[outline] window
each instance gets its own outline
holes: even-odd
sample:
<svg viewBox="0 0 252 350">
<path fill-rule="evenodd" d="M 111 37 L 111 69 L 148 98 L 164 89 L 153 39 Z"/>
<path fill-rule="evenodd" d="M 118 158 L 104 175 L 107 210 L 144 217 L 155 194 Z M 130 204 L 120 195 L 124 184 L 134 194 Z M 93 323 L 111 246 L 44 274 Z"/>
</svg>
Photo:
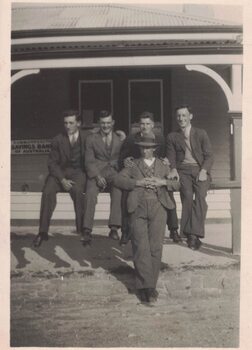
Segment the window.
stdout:
<svg viewBox="0 0 252 350">
<path fill-rule="evenodd" d="M 82 116 L 83 126 L 91 126 L 92 124 L 97 122 L 98 118 L 98 113 L 102 110 L 110 110 L 113 114 L 113 82 L 110 80 L 80 80 L 79 83 L 79 110 Z"/>
<path fill-rule="evenodd" d="M 129 80 L 129 126 L 131 130 L 132 124 L 138 123 L 138 116 L 144 111 L 148 111 L 154 113 L 156 124 L 162 128 L 163 122 L 163 84 L 162 80 L 152 79 L 139 79 L 135 80 Z"/>
</svg>

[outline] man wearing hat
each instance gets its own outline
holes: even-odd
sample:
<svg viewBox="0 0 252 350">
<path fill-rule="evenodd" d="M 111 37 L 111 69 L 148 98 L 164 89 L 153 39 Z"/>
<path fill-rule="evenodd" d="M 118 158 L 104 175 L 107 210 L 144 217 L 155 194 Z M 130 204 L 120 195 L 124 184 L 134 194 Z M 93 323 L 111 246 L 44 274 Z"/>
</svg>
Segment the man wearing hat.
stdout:
<svg viewBox="0 0 252 350">
<path fill-rule="evenodd" d="M 154 133 L 155 122 L 153 112 L 145 111 L 140 114 L 139 119 L 139 126 L 140 130 L 137 132 L 128 136 L 122 145 L 120 153 L 120 162 L 121 166 L 129 167 L 132 166 L 131 161 L 141 156 L 139 147 L 137 147 L 135 143 L 143 136 L 154 135 L 156 141 L 159 145 L 155 149 L 155 156 L 159 158 L 166 158 L 165 140 L 164 136 L 160 133 Z M 168 210 L 167 214 L 167 225 L 170 232 L 170 238 L 176 243 L 181 242 L 181 238 L 178 233 L 178 221 L 175 202 L 174 197 L 171 191 L 170 196 L 174 204 L 174 208 L 172 210 Z M 123 192 L 123 199 L 122 203 L 123 207 L 122 209 L 124 213 L 122 220 L 122 235 L 120 243 L 122 245 L 127 243 L 129 239 L 130 235 L 128 231 L 127 222 L 128 224 L 127 216 L 124 209 L 127 193 L 128 192 Z"/>
<path fill-rule="evenodd" d="M 133 258 L 136 274 L 136 286 L 141 302 L 146 303 L 154 302 L 157 298 L 158 294 L 156 286 L 160 268 L 162 251 L 162 247 L 166 224 L 167 216 L 167 209 L 174 209 L 174 204 L 168 192 L 179 189 L 179 182 L 168 179 L 169 171 L 169 166 L 153 155 L 158 145 L 153 135 L 142 136 L 135 144 L 139 147 L 141 156 L 137 159 L 133 160 L 134 166 L 125 168 L 114 178 L 114 185 L 121 189 L 129 191 L 127 202 L 127 207 L 129 215 L 129 221 L 133 254 Z"/>
</svg>

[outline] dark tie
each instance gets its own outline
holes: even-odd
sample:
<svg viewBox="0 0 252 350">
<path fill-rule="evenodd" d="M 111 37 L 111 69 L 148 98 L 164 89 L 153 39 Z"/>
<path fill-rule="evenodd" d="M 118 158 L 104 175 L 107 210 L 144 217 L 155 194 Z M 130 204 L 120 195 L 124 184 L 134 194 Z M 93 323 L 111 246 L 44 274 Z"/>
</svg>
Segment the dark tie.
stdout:
<svg viewBox="0 0 252 350">
<path fill-rule="evenodd" d="M 105 146 L 106 150 L 110 150 L 110 144 L 111 144 L 110 140 L 109 135 L 106 135 L 105 138 L 104 143 L 105 141 Z"/>
</svg>

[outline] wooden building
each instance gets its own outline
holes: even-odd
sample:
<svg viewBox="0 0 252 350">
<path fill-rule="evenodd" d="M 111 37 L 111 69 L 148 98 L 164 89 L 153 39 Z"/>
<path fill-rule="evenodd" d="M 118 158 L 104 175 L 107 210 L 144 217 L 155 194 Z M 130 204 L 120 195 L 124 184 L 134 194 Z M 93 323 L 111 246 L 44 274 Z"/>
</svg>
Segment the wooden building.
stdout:
<svg viewBox="0 0 252 350">
<path fill-rule="evenodd" d="M 12 31 L 11 46 L 12 68 L 11 112 L 12 148 L 11 162 L 12 220 L 23 219 L 37 219 L 39 214 L 39 202 L 40 194 L 47 172 L 46 162 L 51 138 L 60 131 L 62 124 L 61 116 L 64 109 L 74 108 L 80 110 L 84 128 L 89 128 L 96 120 L 97 112 L 102 109 L 109 109 L 113 111 L 117 129 L 121 129 L 129 133 L 135 125 L 137 115 L 144 110 L 149 110 L 155 114 L 157 125 L 165 135 L 176 127 L 174 108 L 183 102 L 191 105 L 194 112 L 193 125 L 206 129 L 212 142 L 215 158 L 213 170 L 213 181 L 227 184 L 226 189 L 216 191 L 212 190 L 208 196 L 209 206 L 208 218 L 230 218 L 230 192 L 228 185 L 233 180 L 240 181 L 241 157 L 242 84 L 242 26 L 228 23 L 212 18 L 205 18 L 130 5 L 88 4 L 49 4 L 25 6 L 17 3 L 12 10 Z M 64 195 L 60 195 L 60 203 L 54 215 L 54 219 L 73 218 L 72 201 Z M 103 196 L 96 218 L 107 218 L 107 198 Z M 179 211 L 180 204 L 177 196 Z"/>
</svg>

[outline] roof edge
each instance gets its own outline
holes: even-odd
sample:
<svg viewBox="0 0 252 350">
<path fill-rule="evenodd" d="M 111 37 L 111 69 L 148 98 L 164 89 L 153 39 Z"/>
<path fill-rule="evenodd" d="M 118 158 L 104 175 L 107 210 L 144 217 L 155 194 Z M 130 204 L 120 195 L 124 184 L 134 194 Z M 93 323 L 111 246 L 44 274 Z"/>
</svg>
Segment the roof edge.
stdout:
<svg viewBox="0 0 252 350">
<path fill-rule="evenodd" d="M 243 25 L 221 25 L 219 26 L 208 27 L 206 26 L 182 26 L 170 27 L 164 26 L 158 27 L 142 27 L 106 28 L 89 28 L 55 29 L 24 30 L 12 31 L 11 36 L 12 39 L 25 38 L 46 37 L 55 36 L 67 36 L 90 35 L 90 36 L 97 35 L 110 35 L 133 34 L 146 34 L 169 33 L 217 33 L 243 33 Z"/>
</svg>

